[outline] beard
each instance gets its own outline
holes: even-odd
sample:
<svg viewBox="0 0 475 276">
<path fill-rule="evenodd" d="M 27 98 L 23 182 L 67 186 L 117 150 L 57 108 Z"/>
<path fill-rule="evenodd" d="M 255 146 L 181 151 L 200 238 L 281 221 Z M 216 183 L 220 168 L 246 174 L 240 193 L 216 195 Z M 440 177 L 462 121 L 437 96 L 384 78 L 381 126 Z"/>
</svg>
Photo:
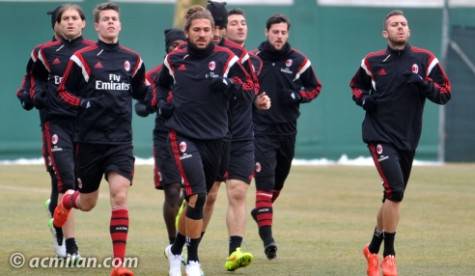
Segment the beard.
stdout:
<svg viewBox="0 0 475 276">
<path fill-rule="evenodd" d="M 389 37 L 388 40 L 390 45 L 391 45 L 396 48 L 402 48 L 407 44 L 408 40 L 408 38 L 402 39 L 397 38 L 393 38 Z"/>
</svg>

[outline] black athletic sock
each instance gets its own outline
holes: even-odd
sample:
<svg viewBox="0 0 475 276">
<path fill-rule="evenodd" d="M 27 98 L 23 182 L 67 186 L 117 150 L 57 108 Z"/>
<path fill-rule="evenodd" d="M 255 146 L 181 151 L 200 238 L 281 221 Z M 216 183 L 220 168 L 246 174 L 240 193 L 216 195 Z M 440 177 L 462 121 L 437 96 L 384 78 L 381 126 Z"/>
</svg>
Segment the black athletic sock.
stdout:
<svg viewBox="0 0 475 276">
<path fill-rule="evenodd" d="M 229 255 L 231 255 L 237 248 L 241 246 L 243 239 L 243 237 L 239 236 L 230 236 L 229 241 Z"/>
<path fill-rule="evenodd" d="M 383 256 L 385 257 L 389 255 L 395 255 L 394 243 L 395 237 L 395 233 L 384 232 L 384 249 Z"/>
<path fill-rule="evenodd" d="M 177 235 L 175 239 L 175 242 L 172 244 L 171 251 L 174 255 L 180 255 L 182 252 L 183 246 L 184 246 L 186 241 L 186 237 L 180 233 L 177 233 Z"/>
<path fill-rule="evenodd" d="M 63 232 L 61 227 L 57 227 L 53 226 L 55 230 L 56 234 L 56 239 L 59 246 L 60 244 L 60 247 L 63 243 L 63 239 L 64 237 Z"/>
<path fill-rule="evenodd" d="M 380 249 L 381 244 L 383 240 L 383 231 L 375 228 L 374 231 L 372 239 L 368 247 L 369 251 L 374 254 L 378 254 Z"/>
<path fill-rule="evenodd" d="M 171 236 L 167 237 L 169 238 L 169 244 L 173 244 L 174 243 L 176 238 Z"/>
<path fill-rule="evenodd" d="M 69 238 L 65 240 L 66 246 L 66 253 L 69 254 L 77 254 L 78 252 L 78 247 L 75 241 L 75 238 Z"/>
<path fill-rule="evenodd" d="M 261 238 L 265 246 L 269 245 L 269 244 L 274 242 L 274 240 L 272 236 L 272 227 L 270 226 L 263 226 L 259 227 L 259 235 Z"/>
<path fill-rule="evenodd" d="M 199 262 L 198 253 L 198 249 L 200 238 L 196 239 L 191 239 L 187 237 L 187 243 L 186 241 L 188 255 L 188 259 L 187 263 L 191 262 L 189 261 L 194 261 Z"/>
</svg>

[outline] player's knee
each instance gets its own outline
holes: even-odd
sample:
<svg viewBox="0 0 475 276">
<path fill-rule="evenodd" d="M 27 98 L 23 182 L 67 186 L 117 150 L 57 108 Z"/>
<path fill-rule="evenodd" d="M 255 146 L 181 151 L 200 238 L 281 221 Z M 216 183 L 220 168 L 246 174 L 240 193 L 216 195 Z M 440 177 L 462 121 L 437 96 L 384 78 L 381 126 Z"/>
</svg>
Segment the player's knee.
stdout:
<svg viewBox="0 0 475 276">
<path fill-rule="evenodd" d="M 118 207 L 125 206 L 127 203 L 127 192 L 125 191 L 119 191 L 121 192 L 116 192 L 111 195 L 112 206 L 114 207 Z"/>
<path fill-rule="evenodd" d="M 274 176 L 269 175 L 269 176 L 258 177 L 256 174 L 255 181 L 256 185 L 256 189 L 264 191 L 270 191 L 271 193 L 275 186 L 275 180 Z"/>
<path fill-rule="evenodd" d="M 211 206 L 213 206 L 216 200 L 217 200 L 218 193 L 217 189 L 215 192 L 213 189 L 207 194 L 206 199 L 206 205 Z"/>
<path fill-rule="evenodd" d="M 395 202 L 401 202 L 403 200 L 404 194 L 404 190 L 400 189 L 398 189 L 391 191 L 391 192 L 387 198 L 392 201 Z"/>
<path fill-rule="evenodd" d="M 246 198 L 247 189 L 247 185 L 245 184 L 242 184 L 238 185 L 234 185 L 228 186 L 228 191 L 229 199 L 230 203 L 237 202 L 244 202 Z"/>
<path fill-rule="evenodd" d="M 80 204 L 80 208 L 82 211 L 86 211 L 87 212 L 92 210 L 96 205 L 96 201 L 88 200 L 84 201 L 81 201 Z"/>
<path fill-rule="evenodd" d="M 240 190 L 235 190 L 230 194 L 229 201 L 231 202 L 240 203 L 245 202 L 246 196 L 246 191 Z"/>
<path fill-rule="evenodd" d="M 177 182 L 177 187 L 171 185 L 164 190 L 165 192 L 165 204 L 170 206 L 171 207 L 178 207 L 178 206 L 180 202 L 180 188 L 178 183 Z"/>
<path fill-rule="evenodd" d="M 194 195 L 189 198 L 188 205 L 186 211 L 186 216 L 191 219 L 196 220 L 202 219 L 203 217 L 203 209 L 206 199 L 206 194 L 204 193 L 199 193 L 195 195 Z"/>
</svg>

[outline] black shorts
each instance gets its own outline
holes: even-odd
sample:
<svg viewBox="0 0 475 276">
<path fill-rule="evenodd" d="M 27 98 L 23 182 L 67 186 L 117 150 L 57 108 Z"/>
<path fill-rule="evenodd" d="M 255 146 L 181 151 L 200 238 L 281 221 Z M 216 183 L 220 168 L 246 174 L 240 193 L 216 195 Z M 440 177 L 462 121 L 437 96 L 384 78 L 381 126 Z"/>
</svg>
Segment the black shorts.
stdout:
<svg viewBox="0 0 475 276">
<path fill-rule="evenodd" d="M 160 189 L 166 189 L 169 185 L 181 182 L 181 178 L 178 171 L 174 158 L 172 158 L 171 149 L 170 145 L 168 141 L 168 133 L 162 132 L 154 134 L 154 144 L 153 148 L 154 162 L 154 180 L 155 188 Z"/>
<path fill-rule="evenodd" d="M 98 190 L 103 174 L 107 179 L 107 174 L 111 172 L 115 172 L 128 179 L 132 182 L 134 170 L 134 163 L 135 159 L 133 153 L 133 148 L 132 144 L 120 144 L 116 145 L 106 144 L 93 144 L 79 143 L 76 148 L 76 163 L 78 182 L 78 188 L 81 193 L 90 193 Z"/>
<path fill-rule="evenodd" d="M 218 171 L 218 175 L 216 181 L 221 182 L 225 182 L 228 177 L 228 168 L 230 160 L 231 148 L 231 142 L 228 138 L 223 141 L 223 154 L 221 164 Z"/>
<path fill-rule="evenodd" d="M 259 190 L 269 191 L 276 190 L 280 191 L 283 187 L 285 181 L 290 171 L 292 161 L 294 156 L 295 140 L 295 135 L 290 135 L 272 136 L 255 136 L 255 143 L 256 174 L 255 175 L 256 189 Z"/>
<path fill-rule="evenodd" d="M 207 193 L 211 188 L 216 179 L 223 155 L 224 145 L 223 140 L 199 140 L 182 137 L 174 131 L 170 129 L 169 139 L 175 161 L 180 174 L 183 180 L 183 184 L 186 197 L 199 193 Z"/>
<path fill-rule="evenodd" d="M 402 151 L 389 144 L 379 143 L 367 144 L 378 172 L 383 182 L 384 191 L 383 194 L 383 203 L 385 199 L 398 202 L 402 201 L 409 178 L 415 153 L 414 151 Z"/>
<path fill-rule="evenodd" d="M 231 142 L 230 159 L 229 159 L 227 179 L 233 179 L 240 180 L 248 184 L 250 184 L 255 171 L 254 143 L 254 141 L 235 141 Z"/>
<path fill-rule="evenodd" d="M 44 123 L 41 124 L 42 144 L 42 155 L 46 171 L 50 172 L 54 172 L 52 165 L 52 160 L 50 156 L 50 152 L 48 150 L 48 142 L 49 138 L 46 136 L 45 127 Z"/>
<path fill-rule="evenodd" d="M 63 193 L 70 189 L 75 189 L 76 185 L 74 156 L 74 144 L 73 140 L 74 136 L 74 123 L 70 120 L 51 120 L 44 123 L 43 128 L 45 140 L 45 148 L 57 180 L 58 193 Z"/>
</svg>

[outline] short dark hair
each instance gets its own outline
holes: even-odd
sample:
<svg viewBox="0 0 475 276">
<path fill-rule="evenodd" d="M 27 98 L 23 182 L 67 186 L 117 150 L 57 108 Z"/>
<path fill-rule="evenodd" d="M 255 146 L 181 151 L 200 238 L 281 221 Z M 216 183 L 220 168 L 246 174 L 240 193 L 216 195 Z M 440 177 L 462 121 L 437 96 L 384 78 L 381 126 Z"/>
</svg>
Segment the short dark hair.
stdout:
<svg viewBox="0 0 475 276">
<path fill-rule="evenodd" d="M 404 16 L 405 16 L 403 11 L 401 10 L 392 10 L 386 14 L 383 26 L 383 29 L 386 30 L 387 28 L 387 22 L 390 17 L 399 15 Z"/>
<path fill-rule="evenodd" d="M 83 10 L 79 5 L 75 4 L 63 4 L 56 14 L 56 22 L 60 23 L 61 21 L 62 14 L 67 10 L 70 9 L 74 10 L 78 12 L 80 17 L 84 22 L 85 18 L 85 15 Z"/>
<path fill-rule="evenodd" d="M 245 17 L 245 12 L 241 9 L 237 8 L 233 8 L 235 9 L 231 9 L 230 12 L 229 10 L 227 16 L 230 17 L 228 16 L 235 15 L 243 15 L 241 16 Z"/>
<path fill-rule="evenodd" d="M 94 22 L 99 22 L 100 16 L 100 12 L 106 10 L 113 10 L 117 12 L 118 13 L 120 13 L 120 10 L 118 4 L 110 2 L 104 2 L 106 3 L 99 4 L 94 8 L 93 12 Z"/>
<path fill-rule="evenodd" d="M 193 20 L 198 19 L 206 19 L 210 20 L 211 24 L 212 27 L 216 26 L 215 25 L 213 17 L 209 11 L 205 9 L 203 10 L 198 10 L 190 14 L 187 13 L 186 21 L 185 23 L 184 30 L 187 31 L 188 31 L 191 26 Z"/>
<path fill-rule="evenodd" d="M 268 19 L 266 23 L 266 29 L 269 30 L 273 24 L 286 23 L 288 27 L 287 26 L 287 30 L 289 30 L 291 26 L 290 20 L 284 15 L 282 14 L 275 14 L 268 18 Z"/>
</svg>

